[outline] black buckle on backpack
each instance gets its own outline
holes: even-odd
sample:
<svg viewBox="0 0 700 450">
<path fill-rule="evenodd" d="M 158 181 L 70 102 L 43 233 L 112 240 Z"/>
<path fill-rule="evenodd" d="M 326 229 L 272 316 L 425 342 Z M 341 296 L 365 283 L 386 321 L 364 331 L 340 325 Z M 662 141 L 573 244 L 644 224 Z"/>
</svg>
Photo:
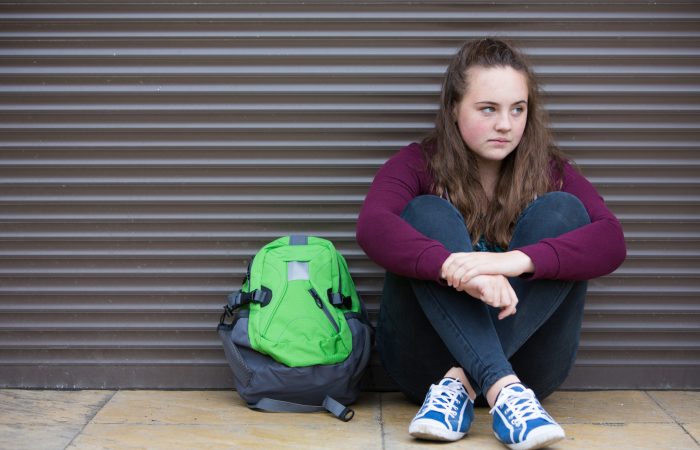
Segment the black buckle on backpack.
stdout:
<svg viewBox="0 0 700 450">
<path fill-rule="evenodd" d="M 230 307 L 229 305 L 225 305 L 223 308 L 224 310 L 220 317 L 219 323 L 219 327 L 224 326 L 225 322 L 228 317 L 232 317 L 234 314 L 234 308 Z"/>
<path fill-rule="evenodd" d="M 339 293 L 334 293 L 329 289 L 327 293 L 330 302 L 333 306 L 341 308 L 350 309 L 352 308 L 352 298 L 348 296 L 343 296 Z"/>
<path fill-rule="evenodd" d="M 232 310 L 253 302 L 261 304 L 263 307 L 270 303 L 272 296 L 272 290 L 263 286 L 259 289 L 249 292 L 243 292 L 239 291 L 228 295 L 228 305 Z"/>
<path fill-rule="evenodd" d="M 263 307 L 268 305 L 272 298 L 272 291 L 268 288 L 262 285 L 261 288 L 257 290 L 252 293 L 251 301 L 258 303 Z"/>
</svg>

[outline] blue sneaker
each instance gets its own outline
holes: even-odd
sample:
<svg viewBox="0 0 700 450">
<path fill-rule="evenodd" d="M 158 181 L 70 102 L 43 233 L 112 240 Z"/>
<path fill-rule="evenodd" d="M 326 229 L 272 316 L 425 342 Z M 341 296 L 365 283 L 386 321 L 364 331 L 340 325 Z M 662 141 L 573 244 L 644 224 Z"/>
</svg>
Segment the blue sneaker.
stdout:
<svg viewBox="0 0 700 450">
<path fill-rule="evenodd" d="M 474 405 L 461 382 L 451 378 L 444 378 L 436 385 L 431 385 L 423 404 L 409 426 L 409 433 L 416 438 L 443 441 L 457 441 L 466 435 L 468 431 L 474 416 Z"/>
<path fill-rule="evenodd" d="M 495 406 L 489 411 L 493 418 L 493 430 L 497 439 L 513 450 L 526 450 L 537 449 L 548 446 L 565 438 L 565 432 L 543 408 L 535 396 L 533 391 L 526 388 L 520 383 L 514 383 L 503 388 L 498 397 Z"/>
</svg>

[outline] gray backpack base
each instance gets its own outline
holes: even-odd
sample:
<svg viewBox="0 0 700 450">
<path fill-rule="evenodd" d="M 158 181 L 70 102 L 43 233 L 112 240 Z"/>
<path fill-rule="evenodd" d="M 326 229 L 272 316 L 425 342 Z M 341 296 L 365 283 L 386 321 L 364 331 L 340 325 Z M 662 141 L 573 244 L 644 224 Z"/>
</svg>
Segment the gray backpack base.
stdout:
<svg viewBox="0 0 700 450">
<path fill-rule="evenodd" d="M 372 331 L 365 314 L 346 313 L 345 317 L 352 332 L 352 351 L 346 360 L 337 364 L 300 367 L 289 367 L 251 348 L 247 332 L 247 310 L 236 312 L 232 324 L 226 324 L 223 317 L 218 329 L 218 333 L 222 341 L 228 363 L 233 371 L 236 390 L 250 408 L 271 412 L 304 412 L 327 411 L 343 421 L 348 421 L 353 417 L 354 411 L 344 406 L 355 402 L 360 392 L 359 384 L 370 357 Z"/>
</svg>

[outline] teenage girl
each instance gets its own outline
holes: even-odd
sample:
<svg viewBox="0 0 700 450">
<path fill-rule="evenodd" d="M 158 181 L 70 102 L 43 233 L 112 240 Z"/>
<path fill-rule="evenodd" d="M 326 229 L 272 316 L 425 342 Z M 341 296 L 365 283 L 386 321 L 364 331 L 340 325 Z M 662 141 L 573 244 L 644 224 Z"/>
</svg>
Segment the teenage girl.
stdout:
<svg viewBox="0 0 700 450">
<path fill-rule="evenodd" d="M 563 383 L 574 362 L 578 345 L 587 280 L 613 272 L 627 255 L 621 225 L 592 185 L 564 158 L 550 134 L 536 80 L 524 58 L 512 45 L 491 38 L 466 43 L 452 59 L 446 73 L 434 130 L 423 141 L 403 148 L 380 169 L 363 204 L 357 227 L 357 240 L 368 256 L 387 270 L 377 329 L 377 346 L 385 370 L 407 397 L 422 406 L 408 428 L 416 438 L 454 441 L 466 435 L 473 418 L 474 399 L 481 393 L 490 406 L 495 436 L 512 450 L 542 448 L 566 437 L 563 430 L 542 407 L 537 398 L 544 398 Z"/>
</svg>

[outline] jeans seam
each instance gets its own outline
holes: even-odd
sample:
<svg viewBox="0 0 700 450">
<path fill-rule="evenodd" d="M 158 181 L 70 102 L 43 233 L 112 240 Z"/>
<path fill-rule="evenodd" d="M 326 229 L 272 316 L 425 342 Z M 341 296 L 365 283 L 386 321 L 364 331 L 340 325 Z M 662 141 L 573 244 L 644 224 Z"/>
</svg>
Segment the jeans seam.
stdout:
<svg viewBox="0 0 700 450">
<path fill-rule="evenodd" d="M 536 327 L 524 338 L 520 344 L 517 349 L 513 350 L 512 355 L 505 355 L 508 359 L 514 355 L 520 347 L 526 343 L 542 326 L 549 320 L 556 310 L 560 307 L 562 302 L 564 298 L 560 300 L 548 310 L 545 315 L 547 319 L 543 321 Z M 562 286 L 559 290 L 557 294 L 556 298 L 561 298 L 564 294 L 565 289 L 564 285 L 569 284 L 570 283 L 561 282 Z M 572 282 L 569 287 L 569 291 L 574 286 Z"/>
<path fill-rule="evenodd" d="M 437 311 L 441 314 L 443 319 L 448 323 L 453 330 L 461 339 L 465 343 L 469 350 L 474 356 L 474 358 L 479 365 L 481 370 L 483 370 L 488 367 L 480 357 L 472 345 L 458 326 L 454 322 L 446 312 L 440 302 L 436 300 L 436 295 L 432 291 L 432 289 L 427 289 L 430 296 L 432 296 Z M 470 300 L 477 301 L 477 300 L 470 296 Z M 482 387 L 478 385 L 477 389 L 482 389 Z M 473 377 L 473 373 L 469 375 Z"/>
</svg>

